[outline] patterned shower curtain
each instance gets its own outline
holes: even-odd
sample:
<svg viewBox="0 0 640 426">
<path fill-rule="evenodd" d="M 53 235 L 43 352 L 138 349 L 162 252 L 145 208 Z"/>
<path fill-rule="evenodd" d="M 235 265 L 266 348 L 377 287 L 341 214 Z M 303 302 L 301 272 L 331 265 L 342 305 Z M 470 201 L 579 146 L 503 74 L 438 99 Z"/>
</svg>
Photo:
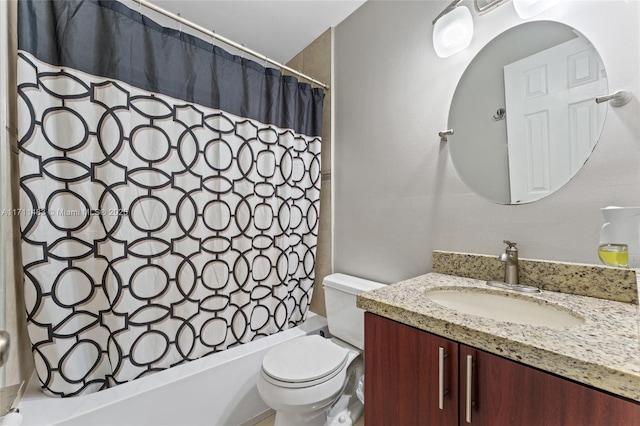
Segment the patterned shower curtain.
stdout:
<svg viewBox="0 0 640 426">
<path fill-rule="evenodd" d="M 19 30 L 18 89 L 21 207 L 22 252 L 28 324 L 37 373 L 46 394 L 64 397 L 94 392 L 283 330 L 304 320 L 312 293 L 319 213 L 321 128 L 323 92 L 186 34 L 163 27 L 116 1 L 25 1 L 19 1 Z"/>
</svg>

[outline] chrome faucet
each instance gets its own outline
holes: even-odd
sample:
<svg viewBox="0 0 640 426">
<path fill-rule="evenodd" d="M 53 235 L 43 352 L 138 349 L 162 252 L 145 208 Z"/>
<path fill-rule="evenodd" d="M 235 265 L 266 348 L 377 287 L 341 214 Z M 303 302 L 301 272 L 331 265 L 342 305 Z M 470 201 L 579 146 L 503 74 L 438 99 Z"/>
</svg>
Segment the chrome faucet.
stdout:
<svg viewBox="0 0 640 426">
<path fill-rule="evenodd" d="M 518 254 L 518 250 L 516 246 L 517 243 L 504 240 L 503 242 L 508 245 L 504 252 L 497 258 L 501 261 L 505 263 L 505 268 L 504 283 L 512 285 L 519 285 Z"/>
<path fill-rule="evenodd" d="M 503 242 L 507 245 L 505 252 L 497 256 L 499 260 L 505 263 L 505 267 L 504 282 L 492 281 L 487 281 L 487 285 L 494 287 L 515 291 L 530 293 L 536 293 L 541 291 L 536 287 L 519 284 L 518 250 L 515 242 L 504 240 Z"/>
</svg>

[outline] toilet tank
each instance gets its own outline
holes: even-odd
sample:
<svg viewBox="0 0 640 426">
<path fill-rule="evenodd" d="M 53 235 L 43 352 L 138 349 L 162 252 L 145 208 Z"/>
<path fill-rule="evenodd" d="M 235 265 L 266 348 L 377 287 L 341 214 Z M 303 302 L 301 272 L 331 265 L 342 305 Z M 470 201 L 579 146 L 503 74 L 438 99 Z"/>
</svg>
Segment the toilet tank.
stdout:
<svg viewBox="0 0 640 426">
<path fill-rule="evenodd" d="M 343 274 L 336 273 L 326 276 L 323 281 L 328 325 L 329 330 L 332 335 L 360 349 L 364 350 L 364 311 L 356 307 L 356 298 L 357 294 L 385 286 L 385 284 L 367 280 Z"/>
</svg>

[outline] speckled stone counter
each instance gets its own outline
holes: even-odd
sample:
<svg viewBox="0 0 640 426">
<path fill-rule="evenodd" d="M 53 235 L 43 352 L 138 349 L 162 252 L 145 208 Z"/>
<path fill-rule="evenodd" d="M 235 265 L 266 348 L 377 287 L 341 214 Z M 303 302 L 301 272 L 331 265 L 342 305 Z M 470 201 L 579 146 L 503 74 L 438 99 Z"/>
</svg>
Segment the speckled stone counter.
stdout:
<svg viewBox="0 0 640 426">
<path fill-rule="evenodd" d="M 537 287 L 545 290 L 573 294 L 638 304 L 638 295 L 635 270 L 626 268 L 616 268 L 603 266 L 527 259 L 520 258 L 518 263 L 520 284 Z M 477 279 L 503 281 L 505 265 L 496 256 L 440 251 L 433 251 L 433 272 Z"/>
<path fill-rule="evenodd" d="M 640 402 L 640 353 L 637 305 L 577 295 L 546 291 L 536 294 L 523 295 L 515 292 L 500 292 L 516 298 L 535 298 L 540 304 L 551 303 L 576 313 L 586 319 L 584 324 L 559 328 L 525 325 L 497 321 L 452 310 L 431 301 L 426 295 L 428 291 L 443 288 L 469 288 L 482 292 L 497 292 L 486 285 L 485 281 L 436 273 L 430 273 L 425 275 L 360 294 L 357 299 L 357 306 L 370 312 L 450 339 L 492 353 Z"/>
</svg>

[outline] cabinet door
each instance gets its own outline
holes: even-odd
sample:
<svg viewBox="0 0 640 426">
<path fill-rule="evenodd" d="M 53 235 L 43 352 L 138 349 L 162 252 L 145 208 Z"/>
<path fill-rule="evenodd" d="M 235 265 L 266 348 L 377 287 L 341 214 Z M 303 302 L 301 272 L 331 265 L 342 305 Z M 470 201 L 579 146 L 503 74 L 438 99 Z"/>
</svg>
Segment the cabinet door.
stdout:
<svg viewBox="0 0 640 426">
<path fill-rule="evenodd" d="M 445 426 L 458 424 L 458 344 L 448 340 L 370 313 L 365 313 L 365 426 L 380 425 L 384 426 L 395 425 L 409 426 L 416 425 L 434 425 Z M 440 384 L 442 380 L 444 396 L 440 399 Z M 445 355 L 441 363 L 440 351 Z M 439 371 L 443 372 L 441 378 Z"/>
<path fill-rule="evenodd" d="M 467 424 L 467 398 L 468 394 L 467 377 L 471 380 L 470 396 L 473 403 L 471 410 L 471 424 L 475 426 L 488 425 L 516 425 L 520 426 L 539 425 L 557 426 L 614 425 L 640 425 L 640 404 L 619 398 L 560 377 L 460 344 L 460 425 Z M 473 364 L 470 372 L 468 368 L 469 363 Z"/>
</svg>

